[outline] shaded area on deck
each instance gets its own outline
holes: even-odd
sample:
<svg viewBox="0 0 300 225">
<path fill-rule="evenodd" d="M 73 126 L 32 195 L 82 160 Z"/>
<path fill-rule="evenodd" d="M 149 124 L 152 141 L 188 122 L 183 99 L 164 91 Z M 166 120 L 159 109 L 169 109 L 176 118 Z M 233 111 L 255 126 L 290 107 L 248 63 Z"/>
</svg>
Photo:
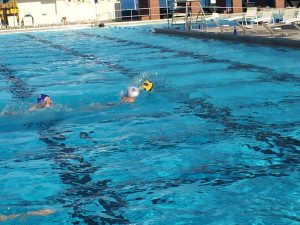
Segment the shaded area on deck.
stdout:
<svg viewBox="0 0 300 225">
<path fill-rule="evenodd" d="M 224 41 L 236 42 L 241 43 L 247 43 L 280 47 L 286 47 L 300 50 L 300 32 L 290 29 L 286 28 L 281 30 L 278 34 L 272 37 L 268 32 L 261 30 L 261 28 L 255 28 L 248 32 L 244 34 L 239 29 L 238 35 L 234 35 L 233 27 L 229 27 L 222 32 L 217 28 L 210 28 L 206 30 L 184 30 L 172 29 L 164 28 L 166 29 L 158 28 L 154 29 L 156 33 L 171 35 L 177 35 L 196 38 L 207 39 L 214 39 Z"/>
</svg>

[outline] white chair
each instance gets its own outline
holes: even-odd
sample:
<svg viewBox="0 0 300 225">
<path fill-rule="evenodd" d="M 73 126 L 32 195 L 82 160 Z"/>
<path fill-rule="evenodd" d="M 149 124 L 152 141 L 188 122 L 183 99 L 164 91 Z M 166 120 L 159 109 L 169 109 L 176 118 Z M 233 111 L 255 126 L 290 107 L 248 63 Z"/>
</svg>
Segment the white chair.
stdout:
<svg viewBox="0 0 300 225">
<path fill-rule="evenodd" d="M 242 25 L 243 23 L 243 19 L 245 22 L 247 26 L 247 21 L 250 20 L 257 19 L 257 7 L 250 7 L 248 8 L 247 9 L 246 14 L 237 16 L 233 16 L 233 17 L 226 18 L 226 20 L 231 21 L 238 21 L 242 20 Z"/>
<path fill-rule="evenodd" d="M 292 18 L 286 19 L 282 21 L 286 24 L 290 24 L 293 23 L 300 22 L 300 10 L 298 10 L 297 15 L 296 17 L 294 13 L 294 17 Z"/>
<path fill-rule="evenodd" d="M 273 16 L 273 9 L 269 10 L 262 11 L 262 12 L 261 16 L 255 19 L 254 19 L 250 21 L 257 24 L 260 23 L 266 23 L 268 24 L 273 23 L 275 22 Z"/>
<path fill-rule="evenodd" d="M 284 13 L 283 11 L 282 22 L 285 23 L 287 22 L 285 21 L 289 21 L 295 18 L 296 10 L 296 8 L 292 7 L 290 8 L 285 8 Z"/>
<path fill-rule="evenodd" d="M 247 11 L 244 17 L 244 19 L 247 26 L 247 21 L 250 20 L 250 21 L 256 19 L 257 19 L 257 7 L 250 7 L 252 8 L 247 8 Z"/>
<path fill-rule="evenodd" d="M 288 24 L 292 24 L 299 32 L 300 30 L 299 24 L 298 26 L 296 23 L 298 21 L 300 21 L 300 18 L 299 11 L 297 17 L 295 16 L 296 14 L 296 8 L 290 7 L 292 8 L 286 8 L 283 13 L 282 16 L 282 21 L 278 23 L 270 25 L 262 24 L 271 34 L 273 36 L 275 35 L 275 31 L 280 31 L 282 30 L 282 26 Z"/>
</svg>

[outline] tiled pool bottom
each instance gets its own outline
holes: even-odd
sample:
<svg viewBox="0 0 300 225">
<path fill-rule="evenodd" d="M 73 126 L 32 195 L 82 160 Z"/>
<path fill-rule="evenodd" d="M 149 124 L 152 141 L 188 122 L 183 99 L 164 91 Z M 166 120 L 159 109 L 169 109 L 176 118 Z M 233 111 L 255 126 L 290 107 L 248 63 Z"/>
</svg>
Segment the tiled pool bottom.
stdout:
<svg viewBox="0 0 300 225">
<path fill-rule="evenodd" d="M 7 215 L 51 208 L 56 211 L 46 216 L 29 216 L 7 220 L 4 224 L 232 224 L 297 224 L 299 220 L 298 195 L 300 135 L 299 128 L 299 67 L 297 63 L 300 52 L 225 43 L 209 40 L 195 40 L 159 35 L 149 32 L 149 27 L 123 28 L 122 27 L 73 31 L 8 35 L 0 37 L 2 43 L 13 43 L 0 50 L 3 57 L 0 67 L 0 105 L 2 110 L 13 111 L 18 109 L 18 115 L 0 117 L 1 185 L 1 215 Z M 134 104 L 118 104 L 120 92 L 130 85 L 136 85 L 146 78 L 153 81 L 155 87 L 152 93 L 143 92 Z M 48 93 L 56 105 L 51 109 L 30 113 L 24 111 L 34 102 L 39 93 Z M 91 103 L 97 104 L 116 103 L 114 107 L 92 108 Z"/>
</svg>

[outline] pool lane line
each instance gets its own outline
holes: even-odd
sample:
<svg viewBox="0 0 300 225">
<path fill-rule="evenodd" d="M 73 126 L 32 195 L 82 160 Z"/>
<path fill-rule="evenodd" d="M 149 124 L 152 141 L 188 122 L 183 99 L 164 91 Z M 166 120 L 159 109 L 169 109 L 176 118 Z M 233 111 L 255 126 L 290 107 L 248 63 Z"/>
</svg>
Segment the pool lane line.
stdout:
<svg viewBox="0 0 300 225">
<path fill-rule="evenodd" d="M 54 82 L 48 82 L 44 84 L 42 84 L 34 85 L 35 88 L 42 88 L 52 86 L 50 87 L 57 86 L 75 85 L 92 84 L 107 84 L 108 81 L 106 80 L 101 79 L 103 78 L 99 78 L 97 79 L 86 79 L 81 81 L 77 80 L 72 80 L 64 81 L 58 82 L 60 81 Z M 0 90 L 1 92 L 1 88 Z"/>
<path fill-rule="evenodd" d="M 19 78 L 15 75 L 15 71 L 5 65 L 0 63 L 0 74 L 2 74 L 3 75 L 5 80 L 10 83 L 10 87 L 9 90 L 12 94 L 14 99 L 15 98 L 18 99 L 22 99 L 33 96 L 34 91 L 35 90 L 28 85 L 21 79 Z"/>
<path fill-rule="evenodd" d="M 62 160 L 60 155 L 71 153 L 75 155 L 75 148 L 66 147 L 64 143 L 57 145 L 55 141 L 49 140 L 48 136 L 44 137 L 40 130 L 39 134 L 40 136 L 39 140 L 46 144 L 48 149 L 52 154 L 57 150 L 56 154 L 54 156 L 54 161 L 58 163 L 62 171 L 60 176 L 63 183 L 76 187 L 66 192 L 66 197 L 75 195 L 76 197 L 80 196 L 84 197 L 98 193 L 99 196 L 104 196 L 103 193 L 105 191 L 117 201 L 111 203 L 103 199 L 99 199 L 99 203 L 113 219 L 93 215 L 92 217 L 85 215 L 82 213 L 80 205 L 76 205 L 77 201 L 74 203 L 72 217 L 82 219 L 86 224 L 90 225 L 99 224 L 98 222 L 113 224 L 129 224 L 129 221 L 121 215 L 117 214 L 120 212 L 113 213 L 118 207 L 115 202 L 118 202 L 120 207 L 126 206 L 126 202 L 115 192 L 112 192 L 110 187 L 107 186 L 108 181 L 99 181 L 95 184 L 92 185 L 90 175 L 94 169 L 90 163 L 86 162 L 82 156 L 76 154 L 79 166 L 74 166 L 68 159 Z M 15 76 L 13 70 L 0 63 L 0 71 L 8 81 L 12 84 L 10 91 L 16 98 L 23 98 L 32 96 L 33 92 L 32 88 L 28 87 L 23 81 Z M 37 124 L 42 131 L 51 131 L 49 128 L 62 120 L 54 120 L 56 121 L 41 122 Z M 35 125 L 30 123 L 29 123 L 23 126 L 29 128 Z M 86 139 L 87 137 L 81 133 L 80 136 Z M 69 171 L 63 170 L 69 167 Z M 74 193 L 74 189 L 78 191 L 78 193 Z M 54 134 L 59 136 L 59 132 Z M 83 185 L 87 185 L 86 189 Z M 86 174 L 88 170 L 90 172 Z"/>
<path fill-rule="evenodd" d="M 134 42 L 121 39 L 110 37 L 105 36 L 101 35 L 97 35 L 91 34 L 93 35 L 88 34 L 88 36 L 103 37 L 106 39 L 111 40 L 116 40 L 117 42 L 121 42 L 123 44 L 128 42 L 135 45 L 137 44 L 142 46 L 146 46 L 148 48 L 153 48 L 153 47 L 154 46 L 154 48 L 160 48 L 158 49 L 165 50 L 171 52 L 177 52 L 174 50 L 163 47 L 158 46 L 158 47 L 153 45 L 146 44 L 139 42 Z M 243 65 L 242 63 L 242 67 L 243 69 L 247 68 L 251 68 L 251 64 L 247 64 Z M 50 41 L 45 40 L 41 40 L 41 42 L 49 43 L 48 42 Z M 65 48 L 62 46 L 57 47 L 63 49 Z M 79 33 L 86 35 L 86 33 L 80 32 Z M 201 58 L 201 55 L 198 55 L 197 58 Z M 220 62 L 224 63 L 224 60 L 218 61 Z M 267 68 L 265 68 L 269 70 L 269 71 L 273 71 L 271 69 Z M 190 53 L 193 55 L 195 55 L 195 53 Z M 229 60 L 225 60 L 226 61 L 232 62 Z M 70 50 L 67 49 L 67 51 L 70 51 Z M 72 53 L 74 51 L 72 50 L 71 50 Z M 32 36 L 35 38 L 37 37 Z M 237 126 L 239 126 L 238 123 Z M 242 124 L 241 126 L 243 126 Z"/>
<path fill-rule="evenodd" d="M 273 81 L 271 80 L 282 82 L 300 82 L 300 77 L 296 74 L 285 72 L 284 73 L 275 71 L 275 70 L 267 67 L 254 65 L 255 64 L 243 63 L 234 61 L 227 59 L 217 59 L 213 57 L 206 54 L 192 53 L 194 52 L 177 50 L 157 45 L 142 43 L 144 42 L 133 41 L 105 35 L 91 34 L 86 32 L 80 31 L 78 33 L 84 35 L 88 37 L 94 37 L 116 42 L 126 46 L 130 45 L 137 46 L 147 49 L 149 48 L 158 50 L 162 52 L 173 53 L 177 54 L 173 57 L 187 57 L 199 60 L 204 63 L 220 63 L 228 65 L 228 69 L 233 70 L 249 71 L 254 72 L 271 75 L 271 78 L 266 77 L 262 77 L 261 80 L 263 82 Z"/>
<path fill-rule="evenodd" d="M 236 125 L 239 126 L 239 124 Z"/>
<path fill-rule="evenodd" d="M 40 43 L 45 44 L 55 49 L 57 49 L 74 56 L 79 57 L 97 64 L 105 66 L 113 71 L 117 71 L 130 77 L 134 77 L 138 74 L 141 73 L 125 67 L 122 66 L 122 65 L 98 58 L 97 56 L 90 54 L 84 54 L 74 49 L 64 47 L 64 46 L 50 42 L 49 40 L 39 38 L 31 34 L 23 34 L 23 36 L 25 36 Z"/>
<path fill-rule="evenodd" d="M 155 182 L 144 182 L 140 183 L 136 182 L 133 187 L 132 186 L 128 192 L 126 186 L 121 185 L 115 186 L 120 190 L 124 190 L 126 191 L 121 191 L 122 195 L 129 195 L 133 193 L 146 192 L 164 190 L 168 188 L 174 188 L 184 185 L 196 184 L 200 186 L 226 186 L 242 180 L 246 180 L 261 177 L 273 176 L 276 177 L 288 176 L 287 171 L 282 171 L 282 165 L 261 166 L 257 165 L 254 166 L 248 165 L 226 166 L 221 168 L 203 170 L 207 177 L 193 178 L 188 178 L 189 175 L 194 176 L 194 172 L 188 171 L 180 176 L 182 177 L 172 179 L 164 178 L 155 180 Z M 59 143 L 52 143 L 57 141 L 49 140 L 49 134 L 45 132 L 45 135 L 41 134 L 41 136 L 45 136 L 45 144 L 47 142 L 52 153 L 54 149 L 55 154 L 59 156 L 63 155 L 64 152 L 74 154 L 75 148 L 69 148 Z M 101 189 L 98 194 L 92 185 L 89 185 L 88 189 L 83 188 L 84 192 L 93 193 L 98 196 L 103 196 L 103 192 Z M 79 218 L 86 218 L 86 216 L 81 214 L 77 215 L 78 212 L 83 212 L 84 210 L 80 209 L 81 203 L 74 207 L 75 214 L 71 216 L 76 216 Z M 68 161 L 66 162 L 70 164 L 65 164 L 63 160 L 61 168 L 78 168 L 75 166 Z M 81 195 L 77 195 L 76 192 L 72 194 L 73 188 L 71 192 L 67 191 L 71 197 L 78 196 L 82 197 Z M 64 134 L 53 131 L 56 136 L 61 136 Z M 56 146 L 62 146 L 61 150 L 55 151 Z M 285 165 L 288 169 L 292 169 L 290 164 L 285 163 Z M 153 204 L 160 204 L 159 199 L 154 201 Z M 102 182 L 100 187 L 104 182 L 106 186 L 107 181 L 100 181 Z M 154 143 L 149 143 L 150 147 Z M 121 224 L 119 223 L 110 223 L 113 224 Z M 74 181 L 70 183 L 74 185 Z M 53 140 L 55 140 L 59 139 L 58 137 Z M 59 137 L 63 140 L 67 140 L 65 139 Z M 68 171 L 65 172 L 70 175 Z M 195 174 L 198 174 L 197 170 Z M 62 149 L 66 148 L 66 150 Z"/>
<path fill-rule="evenodd" d="M 269 131 L 265 129 L 268 125 L 259 123 L 254 120 L 247 119 L 248 124 L 242 124 L 238 122 L 238 118 L 233 117 L 231 112 L 229 108 L 215 107 L 212 103 L 208 102 L 205 98 L 200 98 L 196 99 L 190 99 L 186 101 L 181 102 L 187 106 L 187 111 L 192 113 L 196 116 L 202 118 L 206 120 L 211 120 L 215 121 L 224 126 L 226 131 L 230 132 L 239 133 L 245 136 L 254 137 L 257 142 L 261 142 L 266 144 L 267 148 L 262 148 L 258 146 L 253 146 L 249 144 L 245 144 L 245 146 L 253 150 L 261 152 L 267 155 L 272 155 L 282 159 L 282 161 L 292 161 L 292 156 L 287 155 L 287 152 L 300 156 L 300 140 L 287 136 L 282 135 L 273 131 Z M 278 147 L 279 152 L 273 151 L 274 146 Z"/>
<path fill-rule="evenodd" d="M 63 173 L 60 175 L 64 184 L 72 186 L 64 192 L 66 196 L 58 196 L 60 202 L 64 202 L 66 208 L 72 205 L 73 209 L 72 218 L 77 218 L 81 219 L 87 224 L 97 224 L 99 217 L 85 215 L 86 212 L 84 208 L 85 204 L 89 204 L 89 202 L 82 202 L 76 198 L 85 199 L 83 198 L 95 199 L 95 196 L 104 196 L 103 193 L 109 192 L 109 197 L 113 192 L 113 199 L 118 200 L 112 202 L 111 206 L 101 198 L 99 198 L 99 204 L 107 210 L 113 211 L 107 214 L 115 218 L 114 211 L 120 212 L 121 208 L 128 204 L 119 197 L 108 185 L 108 180 L 99 181 L 96 183 L 91 183 L 90 176 L 86 171 L 94 174 L 94 166 L 90 170 L 91 164 L 85 162 L 83 157 L 74 153 L 77 149 L 73 147 L 67 147 L 58 141 L 67 141 L 63 132 L 58 132 L 50 128 L 50 130 L 41 131 L 40 136 L 51 152 L 55 161 Z M 236 165 L 238 166 L 226 166 L 215 169 L 207 169 L 203 172 L 207 177 L 202 176 L 199 178 L 188 178 L 189 174 L 192 176 L 202 171 L 187 171 L 179 177 L 173 178 L 159 178 L 154 181 L 147 182 L 140 182 L 130 183 L 130 190 L 123 184 L 115 186 L 115 189 L 121 190 L 121 195 L 126 196 L 135 193 L 158 191 L 179 187 L 185 185 L 197 184 L 199 186 L 226 186 L 240 181 L 262 177 L 273 176 L 277 177 L 288 176 L 288 174 L 281 172 L 279 166 L 270 171 L 270 167 L 260 166 Z M 101 222 L 109 224 L 131 224 L 129 220 L 122 218 L 108 220 L 105 218 L 100 219 Z M 160 201 L 160 198 L 156 198 L 151 200 L 153 205 L 167 203 L 173 203 L 165 200 Z M 73 154 L 73 160 L 65 159 L 61 156 L 65 154 Z M 82 168 L 71 162 L 78 161 L 78 164 L 82 164 L 84 168 Z M 150 148 L 156 143 L 149 143 Z M 72 199 L 72 202 L 63 199 Z M 85 177 L 82 182 L 81 177 Z M 83 138 L 86 138 L 86 133 Z M 117 206 L 121 207 L 118 210 Z"/>
<path fill-rule="evenodd" d="M 148 196 L 150 199 L 152 193 L 169 190 L 167 189 L 172 188 L 177 188 L 186 185 L 190 187 L 191 185 L 195 185 L 198 187 L 208 186 L 215 187 L 224 187 L 229 186 L 238 182 L 247 180 L 254 179 L 261 177 L 285 177 L 290 175 L 286 172 L 280 171 L 280 167 L 267 166 L 251 165 L 229 165 L 223 164 L 216 167 L 211 165 L 200 165 L 197 167 L 193 167 L 183 171 L 178 177 L 172 178 L 158 178 L 154 180 L 141 182 L 137 181 L 129 184 L 131 188 L 128 188 L 126 183 L 118 186 L 118 189 L 123 190 L 122 194 L 126 196 L 130 196 L 131 194 L 135 194 L 136 198 L 140 197 L 142 201 L 144 198 L 139 196 L 137 193 L 142 193 L 142 196 Z M 153 205 L 158 204 L 164 203 L 171 204 L 174 202 L 174 198 L 172 196 L 170 201 L 163 196 L 162 199 L 154 195 L 157 198 L 151 200 Z M 291 165 L 288 172 L 294 171 Z M 270 171 L 271 168 L 274 171 Z"/>
<path fill-rule="evenodd" d="M 38 124 L 39 128 L 38 132 L 39 136 L 39 141 L 45 143 L 49 151 L 48 158 L 43 159 L 55 161 L 53 171 L 60 169 L 59 174 L 61 180 L 67 187 L 63 193 L 65 195 L 56 196 L 56 201 L 63 205 L 63 208 L 72 208 L 71 218 L 79 219 L 78 223 L 83 222 L 88 225 L 105 224 L 130 224 L 129 220 L 122 216 L 122 208 L 126 206 L 127 202 L 122 199 L 108 184 L 111 180 L 102 180 L 95 182 L 92 181 L 92 174 L 96 172 L 99 168 L 93 167 L 91 163 L 87 162 L 82 155 L 75 153 L 79 149 L 75 147 L 67 147 L 64 142 L 67 140 L 65 133 L 73 132 L 71 130 L 63 131 L 58 131 L 53 128 L 61 121 L 49 121 Z M 96 199 L 102 210 L 102 206 L 109 217 L 103 217 L 98 215 L 97 211 L 93 212 L 93 215 L 85 215 L 87 212 L 84 207 L 86 205 L 92 204 Z M 85 139 L 89 138 L 88 133 L 80 131 L 79 138 Z M 63 156 L 72 154 L 72 160 L 68 157 Z M 105 200 L 106 196 L 114 201 Z M 74 224 L 78 224 L 75 220 Z"/>
</svg>

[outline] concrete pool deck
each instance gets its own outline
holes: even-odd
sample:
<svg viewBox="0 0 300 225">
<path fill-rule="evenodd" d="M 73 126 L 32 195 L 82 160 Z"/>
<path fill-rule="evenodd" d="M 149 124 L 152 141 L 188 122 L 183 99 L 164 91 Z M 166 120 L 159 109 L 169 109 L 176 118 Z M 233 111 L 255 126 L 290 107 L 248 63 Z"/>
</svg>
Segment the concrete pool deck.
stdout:
<svg viewBox="0 0 300 225">
<path fill-rule="evenodd" d="M 11 28 L 0 29 L 0 35 L 3 34 L 25 33 L 28 32 L 49 31 L 70 30 L 79 29 L 94 28 L 99 27 L 93 23 L 78 23 L 76 24 L 70 24 L 64 25 L 62 24 L 38 26 L 22 28 L 19 27 Z M 158 24 L 167 23 L 167 19 L 159 19 L 161 20 L 156 20 L 136 21 L 127 21 L 113 22 L 115 21 L 103 22 L 103 23 L 105 27 L 122 26 L 136 26 L 154 24 Z"/>
<path fill-rule="evenodd" d="M 280 47 L 286 47 L 295 49 L 300 50 L 300 31 L 297 30 L 290 27 L 284 27 L 284 29 L 276 30 L 275 29 L 273 37 L 267 29 L 262 26 L 255 26 L 245 30 L 238 28 L 237 35 L 234 35 L 233 26 L 225 27 L 224 28 L 222 33 L 220 28 L 209 28 L 206 30 L 195 29 L 189 30 L 168 29 L 154 28 L 155 32 L 161 34 L 182 36 L 195 38 L 206 39 L 213 39 L 222 41 L 226 41 L 240 43 L 252 44 L 273 46 Z"/>
<path fill-rule="evenodd" d="M 78 29 L 91 28 L 92 24 L 77 24 L 73 25 L 58 25 L 39 27 L 33 27 L 21 28 L 3 29 L 0 30 L 0 35 L 2 34 L 6 34 L 23 33 L 29 32 L 46 31 L 55 31 L 73 29 Z"/>
</svg>

